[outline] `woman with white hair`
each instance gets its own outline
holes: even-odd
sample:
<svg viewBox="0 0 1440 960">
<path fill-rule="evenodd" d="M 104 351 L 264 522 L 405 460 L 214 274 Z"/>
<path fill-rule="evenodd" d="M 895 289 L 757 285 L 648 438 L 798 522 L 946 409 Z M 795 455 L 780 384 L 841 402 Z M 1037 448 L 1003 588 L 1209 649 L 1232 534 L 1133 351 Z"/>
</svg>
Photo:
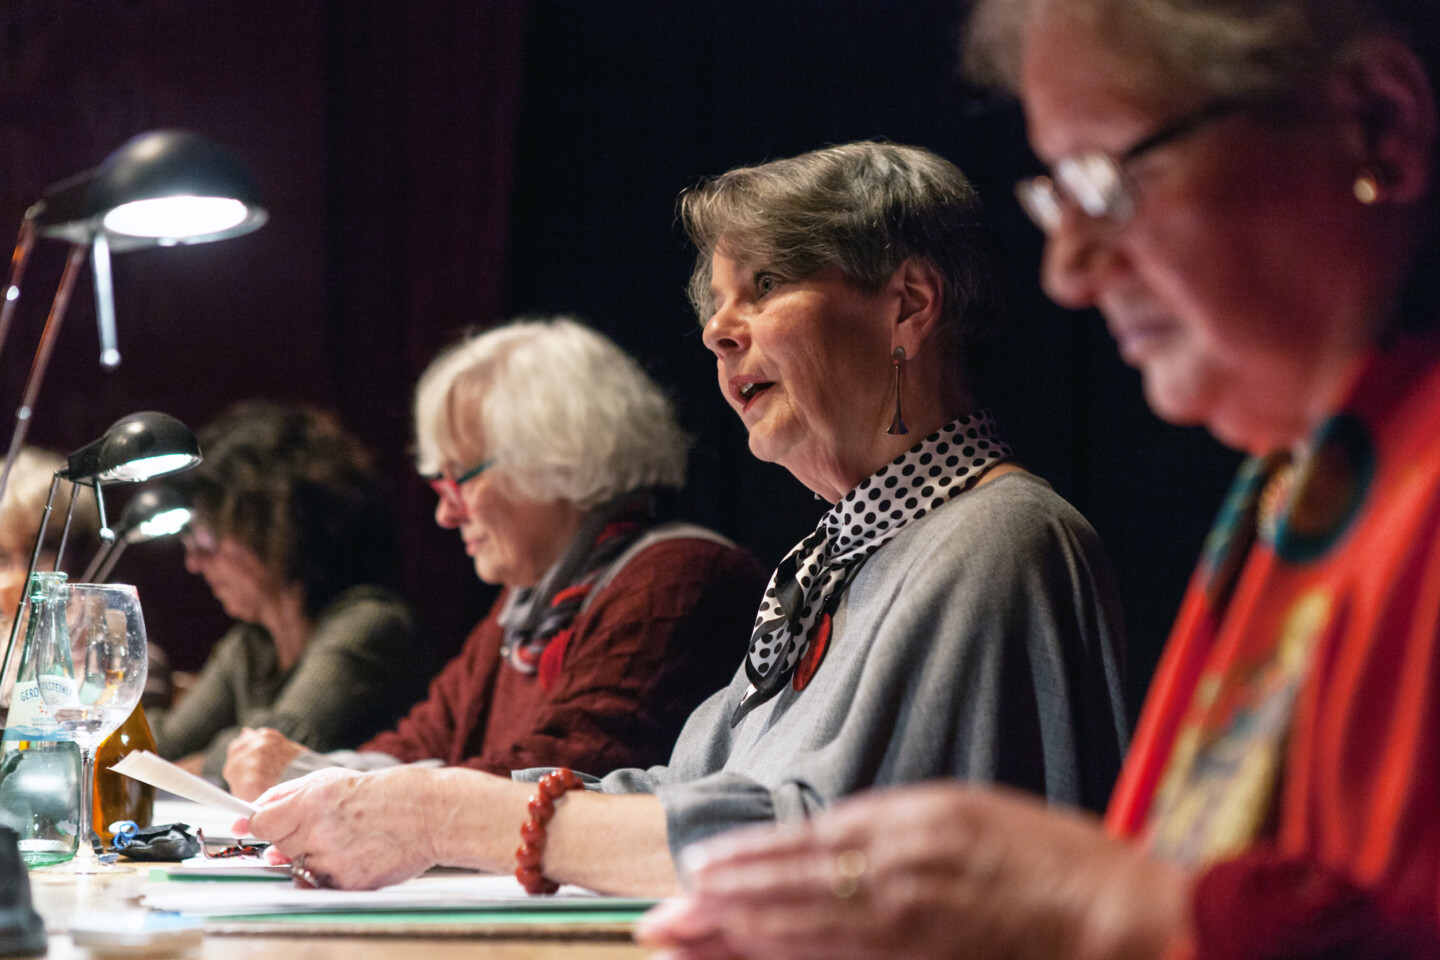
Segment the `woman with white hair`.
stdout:
<svg viewBox="0 0 1440 960">
<path fill-rule="evenodd" d="M 520 321 L 467 338 L 438 355 L 419 380 L 415 401 L 418 470 L 437 492 L 436 523 L 459 532 L 480 579 L 506 588 L 455 658 L 432 683 L 429 696 L 396 726 L 353 751 L 316 755 L 271 729 L 253 730 L 234 741 L 223 773 L 233 792 L 249 800 L 279 781 L 330 765 L 366 770 L 425 760 L 497 773 L 547 764 L 597 771 L 663 762 L 692 708 L 725 682 L 739 657 L 764 578 L 751 556 L 708 529 L 661 520 L 664 498 L 683 484 L 688 443 L 668 400 L 636 363 L 604 336 L 570 319 Z"/>
</svg>

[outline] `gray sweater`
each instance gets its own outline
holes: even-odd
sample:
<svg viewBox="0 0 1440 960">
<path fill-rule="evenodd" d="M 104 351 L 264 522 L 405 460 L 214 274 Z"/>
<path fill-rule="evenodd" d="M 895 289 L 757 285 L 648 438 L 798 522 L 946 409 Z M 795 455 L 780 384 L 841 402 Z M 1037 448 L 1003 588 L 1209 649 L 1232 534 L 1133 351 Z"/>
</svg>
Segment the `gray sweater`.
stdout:
<svg viewBox="0 0 1440 960">
<path fill-rule="evenodd" d="M 668 766 L 616 771 L 599 782 L 605 793 L 656 793 L 665 810 L 672 853 L 709 835 L 748 823 L 804 819 L 830 802 L 864 788 L 948 777 L 1012 785 L 1060 802 L 1100 809 L 1108 796 L 1128 739 L 1122 691 L 1123 628 L 1112 570 L 1097 536 L 1080 514 L 1033 474 L 1011 473 L 966 493 L 910 525 L 866 562 L 836 613 L 829 649 L 808 687 L 798 694 L 790 686 L 731 728 L 730 719 L 748 684 L 744 671 L 696 710 L 681 733 Z"/>
</svg>

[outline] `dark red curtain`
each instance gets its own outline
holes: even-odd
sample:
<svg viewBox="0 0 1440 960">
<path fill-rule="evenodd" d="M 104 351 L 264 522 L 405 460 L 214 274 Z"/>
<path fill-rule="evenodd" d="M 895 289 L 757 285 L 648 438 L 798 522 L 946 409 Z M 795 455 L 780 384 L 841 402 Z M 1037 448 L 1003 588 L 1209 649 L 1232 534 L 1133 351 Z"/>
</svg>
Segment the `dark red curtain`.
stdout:
<svg viewBox="0 0 1440 960">
<path fill-rule="evenodd" d="M 0 244 L 46 185 L 92 165 L 131 134 L 161 126 L 189 126 L 229 144 L 250 163 L 269 199 L 273 221 L 256 234 L 224 243 L 116 256 L 115 266 L 123 366 L 100 371 L 90 290 L 81 286 L 38 410 L 34 440 L 64 451 L 84 443 L 125 412 L 158 407 L 198 427 L 233 400 L 256 396 L 307 400 L 336 410 L 379 454 L 400 522 L 402 582 L 443 654 L 454 649 L 487 600 L 454 534 L 433 527 L 431 493 L 413 478 L 408 459 L 410 387 L 430 356 L 467 326 L 522 312 L 576 312 L 617 338 L 675 395 L 683 424 L 696 438 L 683 510 L 774 561 L 811 526 L 822 507 L 780 467 L 755 461 L 719 391 L 683 293 L 692 255 L 674 222 L 675 195 L 701 176 L 834 142 L 875 136 L 925 145 L 960 164 L 986 199 L 1010 256 L 1011 314 L 992 358 L 990 399 L 1020 457 L 1091 519 L 1115 558 L 1130 624 L 1130 692 L 1137 703 L 1235 461 L 1199 430 L 1177 431 L 1154 418 L 1096 315 L 1063 312 L 1044 299 L 1037 281 L 1040 237 L 1013 201 L 1011 183 L 1036 169 L 1017 109 L 977 102 L 956 74 L 959 5 L 953 0 L 438 0 L 12 0 L 0 6 Z M 152 631 L 181 666 L 196 666 L 225 622 L 203 583 L 184 573 L 175 543 L 133 549 L 116 572 L 140 585 Z M 59 244 L 44 243 L 26 280 L 20 328 L 0 359 L 0 418 L 10 413 L 64 256 Z"/>
<path fill-rule="evenodd" d="M 113 372 L 100 370 L 89 276 L 77 292 L 33 422 L 31 441 L 65 452 L 93 438 L 118 417 L 139 409 L 163 409 L 197 428 L 236 399 L 259 396 L 306 401 L 332 409 L 376 451 L 397 504 L 403 550 L 402 588 L 423 600 L 422 620 L 443 647 L 455 645 L 480 606 L 478 585 L 458 546 L 432 526 L 428 491 L 410 475 L 408 405 L 413 380 L 434 352 L 467 325 L 491 322 L 503 288 L 509 189 L 524 21 L 522 2 L 334 2 L 171 0 L 13 0 L 0 7 L 0 235 L 14 236 L 25 210 L 50 183 L 94 165 L 129 136 L 171 125 L 195 129 L 231 146 L 250 166 L 264 191 L 272 220 L 258 233 L 222 243 L 116 256 L 115 282 L 123 364 Z M 226 622 L 203 584 L 183 572 L 178 545 L 156 543 L 130 551 L 115 573 L 139 584 L 151 633 L 181 668 L 197 667 Z M 42 240 L 25 281 L 16 331 L 0 356 L 0 415 L 10 417 L 66 253 L 62 244 Z M 117 511 L 129 491 L 116 489 L 109 498 Z"/>
</svg>

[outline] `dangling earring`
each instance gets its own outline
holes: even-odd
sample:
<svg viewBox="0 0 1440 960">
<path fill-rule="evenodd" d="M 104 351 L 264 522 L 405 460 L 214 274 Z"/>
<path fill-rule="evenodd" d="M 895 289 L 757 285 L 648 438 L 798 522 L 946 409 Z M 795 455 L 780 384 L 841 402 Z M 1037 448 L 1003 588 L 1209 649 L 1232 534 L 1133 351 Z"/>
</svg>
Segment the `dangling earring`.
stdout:
<svg viewBox="0 0 1440 960">
<path fill-rule="evenodd" d="M 901 405 L 901 393 L 903 365 L 906 359 L 906 352 L 902 346 L 896 346 L 892 353 L 892 364 L 894 371 L 895 397 L 895 410 L 893 419 L 887 431 L 887 435 L 905 435 L 909 432 L 903 420 Z"/>
<path fill-rule="evenodd" d="M 1374 169 L 1364 168 L 1356 177 L 1353 184 L 1353 191 L 1356 198 L 1359 202 L 1367 206 L 1375 203 L 1379 199 L 1380 180 Z"/>
</svg>

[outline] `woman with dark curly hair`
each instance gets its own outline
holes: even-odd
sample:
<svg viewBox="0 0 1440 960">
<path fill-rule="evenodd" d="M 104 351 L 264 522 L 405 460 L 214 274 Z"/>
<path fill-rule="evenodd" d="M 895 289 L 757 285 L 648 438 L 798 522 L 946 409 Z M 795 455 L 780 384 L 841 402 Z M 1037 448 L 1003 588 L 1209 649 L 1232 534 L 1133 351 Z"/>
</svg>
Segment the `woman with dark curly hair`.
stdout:
<svg viewBox="0 0 1440 960">
<path fill-rule="evenodd" d="M 216 646 L 194 686 L 175 709 L 152 720 L 161 754 L 196 772 L 219 778 L 229 742 L 246 727 L 269 726 L 318 751 L 355 746 L 391 724 L 424 690 L 426 658 L 416 656 L 409 611 L 397 597 L 381 587 L 391 546 L 369 454 L 331 416 L 306 407 L 255 401 L 238 404 L 200 434 L 205 461 L 177 482 L 197 513 L 183 537 L 186 569 L 204 577 L 215 597 L 237 622 Z"/>
</svg>

